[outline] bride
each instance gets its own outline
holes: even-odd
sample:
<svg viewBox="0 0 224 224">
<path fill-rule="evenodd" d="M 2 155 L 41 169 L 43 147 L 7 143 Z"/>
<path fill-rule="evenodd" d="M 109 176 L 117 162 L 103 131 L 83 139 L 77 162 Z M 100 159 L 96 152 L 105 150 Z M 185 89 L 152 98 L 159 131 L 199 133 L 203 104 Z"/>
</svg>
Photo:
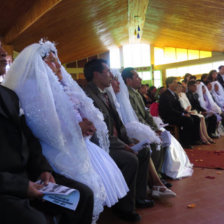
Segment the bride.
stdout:
<svg viewBox="0 0 224 224">
<path fill-rule="evenodd" d="M 24 49 L 15 60 L 5 78 L 4 85 L 14 90 L 18 95 L 25 113 L 27 122 L 34 134 L 39 140 L 42 146 L 43 153 L 55 171 L 67 177 L 81 182 L 89 186 L 94 191 L 94 200 L 93 223 L 95 223 L 103 209 L 104 204 L 110 207 L 127 194 L 128 188 L 121 172 L 108 153 L 109 149 L 108 131 L 101 112 L 93 106 L 92 100 L 86 96 L 82 90 L 61 65 L 57 55 L 57 51 L 53 43 L 40 41 L 40 43 L 32 44 Z M 100 147 L 91 142 L 90 139 L 95 131 Z"/>
<path fill-rule="evenodd" d="M 114 99 L 117 109 L 121 118 L 124 123 L 128 133 L 129 137 L 134 137 L 140 141 L 147 139 L 152 143 L 160 144 L 161 142 L 159 138 L 153 130 L 148 126 L 144 124 L 140 123 L 130 103 L 128 90 L 122 78 L 120 73 L 116 70 L 112 70 L 112 75 L 116 78 L 112 78 L 121 86 L 113 91 L 111 86 L 109 90 Z M 168 150 L 166 150 L 166 155 L 163 166 L 162 172 L 171 178 L 178 179 L 184 177 L 191 176 L 193 172 L 192 165 L 189 160 L 186 154 L 180 144 L 172 135 L 167 133 L 168 135 L 165 136 L 166 142 L 169 146 Z M 165 131 L 165 129 L 161 127 L 163 121 L 158 117 L 153 119 L 156 124 L 161 131 Z M 116 93 L 115 97 L 114 91 Z"/>
</svg>

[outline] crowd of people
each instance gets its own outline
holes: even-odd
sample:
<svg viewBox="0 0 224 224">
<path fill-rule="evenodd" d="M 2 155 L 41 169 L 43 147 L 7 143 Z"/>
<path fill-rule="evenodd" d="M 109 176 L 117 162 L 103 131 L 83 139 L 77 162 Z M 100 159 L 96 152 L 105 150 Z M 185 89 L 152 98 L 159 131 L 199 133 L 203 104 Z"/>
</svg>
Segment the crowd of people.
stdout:
<svg viewBox="0 0 224 224">
<path fill-rule="evenodd" d="M 192 144 L 212 144 L 221 132 L 222 128 L 224 106 L 223 97 L 223 83 L 215 80 L 224 75 L 224 71 L 217 76 L 213 73 L 201 81 L 193 80 L 189 73 L 181 84 L 173 76 L 166 79 L 167 88 L 163 87 L 158 89 L 141 84 L 141 80 L 134 68 L 126 68 L 121 72 L 109 68 L 106 61 L 99 59 L 94 59 L 86 63 L 84 67 L 84 74 L 88 85 L 83 89 L 71 77 L 60 63 L 55 45 L 49 41 L 41 41 L 26 47 L 17 57 L 6 74 L 0 89 L 0 134 L 1 138 L 0 145 L 0 220 L 4 220 L 5 224 L 19 223 L 30 224 L 42 224 L 49 223 L 47 217 L 57 217 L 60 224 L 81 223 L 81 224 L 96 223 L 105 206 L 112 207 L 113 213 L 123 220 L 135 222 L 141 219 L 135 208 L 149 208 L 154 206 L 154 199 L 174 197 L 177 195 L 170 189 L 173 185 L 165 181 L 167 177 L 175 179 L 191 176 L 193 172 L 193 167 L 182 147 L 190 148 Z M 77 189 L 80 193 L 80 200 L 75 211 L 41 200 L 43 195 L 39 189 L 50 182 L 56 183 Z M 180 127 L 180 142 L 170 132 L 165 129 L 166 123 L 174 124 Z M 6 53 L 0 45 L 0 75 L 5 75 L 6 59 Z M 140 151 L 135 151 L 133 147 L 140 142 L 148 143 L 140 145 Z M 42 182 L 36 183 L 39 178 Z"/>
<path fill-rule="evenodd" d="M 192 148 L 193 145 L 204 144 L 209 145 L 215 143 L 213 139 L 218 138 L 223 135 L 224 113 L 223 115 L 224 99 L 223 81 L 224 73 L 224 66 L 219 66 L 219 74 L 216 70 L 212 70 L 207 74 L 202 74 L 199 80 L 195 76 L 188 73 L 185 75 L 183 81 L 179 81 L 174 77 L 168 77 L 166 80 L 166 87 L 161 87 L 157 89 L 152 85 L 151 90 L 147 84 L 142 84 L 139 90 L 143 100 L 153 116 L 160 116 L 164 122 L 169 124 L 178 126 L 180 134 L 180 142 L 184 148 Z M 155 91 L 152 97 L 152 89 Z"/>
</svg>

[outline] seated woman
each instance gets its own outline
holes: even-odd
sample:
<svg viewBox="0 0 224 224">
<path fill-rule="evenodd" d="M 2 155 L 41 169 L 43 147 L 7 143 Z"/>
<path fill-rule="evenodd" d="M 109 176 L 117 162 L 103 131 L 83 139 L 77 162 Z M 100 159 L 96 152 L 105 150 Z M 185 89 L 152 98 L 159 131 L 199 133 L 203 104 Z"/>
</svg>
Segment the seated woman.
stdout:
<svg viewBox="0 0 224 224">
<path fill-rule="evenodd" d="M 134 136 L 140 141 L 148 139 L 152 142 L 158 142 L 158 137 L 156 133 L 147 125 L 140 123 L 130 103 L 128 90 L 119 72 L 113 71 L 112 73 L 114 77 L 112 81 L 112 85 L 114 90 L 114 93 L 110 90 L 112 92 L 112 96 L 115 93 L 114 97 L 115 104 L 122 120 L 126 127 L 127 131 L 130 136 Z M 170 146 L 166 152 L 166 157 L 163 166 L 162 170 L 164 174 L 165 174 L 171 178 L 176 179 L 184 177 L 191 176 L 193 172 L 192 165 L 183 149 L 177 140 L 171 135 L 166 136 L 171 139 L 165 142 Z M 162 123 L 161 119 L 159 118 L 154 120 L 157 125 Z M 161 132 L 162 131 L 166 130 L 160 127 L 160 128 Z M 116 88 L 117 85 L 120 85 L 120 88 Z"/>
<path fill-rule="evenodd" d="M 186 73 L 184 77 L 184 80 L 182 81 L 182 85 L 187 88 L 187 85 L 192 75 L 190 73 Z"/>
<path fill-rule="evenodd" d="M 201 75 L 201 82 L 205 83 L 206 82 L 208 78 L 208 74 L 206 73 L 205 73 Z"/>
<path fill-rule="evenodd" d="M 156 101 L 155 95 L 157 90 L 158 89 L 154 86 L 150 86 L 152 87 L 149 87 L 147 94 L 151 102 L 151 104 Z"/>
<path fill-rule="evenodd" d="M 212 87 L 212 91 L 211 91 L 213 98 L 218 105 L 221 109 L 223 112 L 224 110 L 224 91 L 221 85 L 218 81 L 214 81 L 212 82 L 211 83 Z"/>
<path fill-rule="evenodd" d="M 201 83 L 197 85 L 197 91 L 199 98 L 199 100 L 201 107 L 205 109 L 208 117 L 214 115 L 216 116 L 218 124 L 220 125 L 222 120 L 222 111 L 220 107 L 215 103 L 207 87 L 202 83 Z M 218 136 L 214 135 L 210 137 L 216 137 Z"/>
<path fill-rule="evenodd" d="M 211 70 L 209 73 L 206 81 L 208 81 L 212 82 L 217 80 L 217 74 L 218 74 L 216 70 Z"/>
<path fill-rule="evenodd" d="M 148 86 L 143 84 L 142 84 L 139 90 L 138 90 L 141 95 L 144 102 L 146 106 L 146 107 L 150 107 L 150 105 L 152 102 L 151 98 L 149 97 L 147 93 L 148 91 Z"/>
<path fill-rule="evenodd" d="M 205 119 L 203 115 L 198 113 L 196 110 L 192 110 L 192 107 L 186 95 L 186 88 L 179 83 L 178 82 L 178 87 L 176 92 L 178 96 L 182 107 L 191 114 L 194 115 L 198 116 L 200 119 L 200 136 L 203 143 L 209 145 L 210 143 L 214 143 L 214 142 L 209 136 L 207 132 L 207 127 L 205 121 Z"/>
<path fill-rule="evenodd" d="M 68 177 L 86 184 L 94 191 L 94 200 L 93 223 L 95 223 L 103 209 L 104 204 L 110 207 L 113 205 L 128 192 L 128 188 L 121 172 L 108 153 L 109 147 L 109 142 L 107 136 L 108 131 L 101 112 L 95 108 L 90 98 L 88 98 L 82 90 L 61 65 L 57 55 L 57 50 L 52 42 L 42 42 L 30 45 L 23 50 L 15 60 L 6 76 L 4 85 L 14 90 L 18 95 L 22 104 L 28 124 L 35 136 L 39 139 L 42 146 L 43 153 L 53 167 L 55 171 Z M 91 142 L 90 139 L 95 131 L 101 148 Z"/>
</svg>

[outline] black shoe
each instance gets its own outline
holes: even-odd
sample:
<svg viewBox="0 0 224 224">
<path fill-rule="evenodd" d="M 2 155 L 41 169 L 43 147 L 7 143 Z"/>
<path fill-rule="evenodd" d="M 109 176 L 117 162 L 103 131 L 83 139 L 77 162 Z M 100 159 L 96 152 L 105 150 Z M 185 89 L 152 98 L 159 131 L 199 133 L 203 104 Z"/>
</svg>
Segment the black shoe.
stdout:
<svg viewBox="0 0 224 224">
<path fill-rule="evenodd" d="M 192 146 L 193 145 L 203 145 L 203 141 L 201 140 L 200 140 L 193 142 Z"/>
<path fill-rule="evenodd" d="M 126 212 L 128 211 L 123 211 L 115 209 L 113 209 L 113 211 L 117 216 L 123 220 L 130 222 L 137 222 L 141 220 L 141 216 L 136 212 L 134 211 Z"/>
<path fill-rule="evenodd" d="M 149 200 L 145 199 L 146 200 L 136 200 L 136 207 L 139 208 L 147 208 L 155 206 L 154 205 L 154 201 L 153 200 Z"/>
<path fill-rule="evenodd" d="M 173 185 L 165 180 L 163 179 L 161 179 L 161 181 L 167 188 L 171 188 Z"/>
<path fill-rule="evenodd" d="M 193 148 L 192 145 L 183 145 L 183 148 L 186 149 L 192 149 Z"/>
</svg>

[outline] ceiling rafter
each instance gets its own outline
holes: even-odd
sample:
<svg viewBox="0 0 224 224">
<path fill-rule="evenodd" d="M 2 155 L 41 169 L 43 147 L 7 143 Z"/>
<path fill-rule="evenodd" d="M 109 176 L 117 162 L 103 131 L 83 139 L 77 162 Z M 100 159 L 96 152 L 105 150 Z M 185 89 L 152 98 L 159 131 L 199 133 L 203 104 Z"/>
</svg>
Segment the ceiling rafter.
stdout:
<svg viewBox="0 0 224 224">
<path fill-rule="evenodd" d="M 49 11 L 55 6 L 63 0 L 39 0 L 35 2 L 28 12 L 21 16 L 19 20 L 17 22 L 8 32 L 5 36 L 4 35 L 3 41 L 5 44 L 9 44 L 13 42 L 16 38 L 30 27 L 37 21 L 45 14 Z"/>
</svg>

